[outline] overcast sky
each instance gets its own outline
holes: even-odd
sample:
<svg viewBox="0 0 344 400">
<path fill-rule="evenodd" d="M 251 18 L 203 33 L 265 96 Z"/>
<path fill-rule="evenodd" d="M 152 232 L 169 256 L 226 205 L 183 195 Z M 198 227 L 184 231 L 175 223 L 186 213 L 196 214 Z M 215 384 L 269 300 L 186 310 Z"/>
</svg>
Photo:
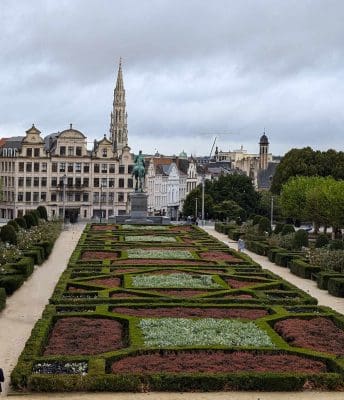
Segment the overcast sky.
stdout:
<svg viewBox="0 0 344 400">
<path fill-rule="evenodd" d="M 235 0 L 31 0 L 0 0 L 1 33 L 0 38 L 0 137 L 22 135 L 34 122 L 44 135 L 66 129 L 70 123 L 87 135 L 90 141 L 108 135 L 114 88 L 119 58 L 123 57 L 123 70 L 127 101 L 129 144 L 135 153 L 140 149 L 148 153 L 158 151 L 165 154 L 178 154 L 181 150 L 198 155 L 208 154 L 215 136 L 220 150 L 236 149 L 242 144 L 249 152 L 257 152 L 259 138 L 265 128 L 273 155 L 283 154 L 291 148 L 310 145 L 315 149 L 333 148 L 343 151 L 344 139 L 344 0 Z"/>
</svg>

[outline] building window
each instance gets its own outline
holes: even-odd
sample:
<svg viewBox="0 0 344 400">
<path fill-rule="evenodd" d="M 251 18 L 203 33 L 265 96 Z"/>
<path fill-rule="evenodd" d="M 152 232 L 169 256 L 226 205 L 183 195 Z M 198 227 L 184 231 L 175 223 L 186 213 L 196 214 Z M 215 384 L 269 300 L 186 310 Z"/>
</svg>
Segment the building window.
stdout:
<svg viewBox="0 0 344 400">
<path fill-rule="evenodd" d="M 76 149 L 76 156 L 82 156 L 82 147 L 77 146 Z"/>
<path fill-rule="evenodd" d="M 45 202 L 47 197 L 47 196 L 46 192 L 41 192 L 41 201 Z"/>
<path fill-rule="evenodd" d="M 41 180 L 41 185 L 42 187 L 46 187 L 47 185 L 47 178 L 46 177 L 42 177 Z"/>
<path fill-rule="evenodd" d="M 53 162 L 52 165 L 52 172 L 57 172 L 57 168 L 58 170 L 57 166 L 57 162 Z"/>
<path fill-rule="evenodd" d="M 57 187 L 57 178 L 55 177 L 54 176 L 51 180 L 51 186 L 53 187 Z"/>
<path fill-rule="evenodd" d="M 39 200 L 39 192 L 33 192 L 33 200 L 34 202 L 38 202 Z"/>
<path fill-rule="evenodd" d="M 132 178 L 128 178 L 128 188 L 133 188 L 133 179 Z"/>
<path fill-rule="evenodd" d="M 35 148 L 34 151 L 34 157 L 39 157 L 40 155 L 40 149 L 39 148 Z"/>
<path fill-rule="evenodd" d="M 128 165 L 128 173 L 131 174 L 133 170 L 133 165 Z"/>
<path fill-rule="evenodd" d="M 109 187 L 112 187 L 110 188 L 114 187 L 115 179 L 113 178 L 109 178 Z"/>
<path fill-rule="evenodd" d="M 26 163 L 26 172 L 32 172 L 32 163 Z"/>
<path fill-rule="evenodd" d="M 99 164 L 94 164 L 94 173 L 99 173 L 100 169 L 100 168 Z"/>
<path fill-rule="evenodd" d="M 123 202 L 124 200 L 124 193 L 122 192 L 118 192 L 118 202 Z"/>
<path fill-rule="evenodd" d="M 96 187 L 99 187 L 99 178 L 94 178 L 94 185 L 92 186 Z"/>
<path fill-rule="evenodd" d="M 94 192 L 93 195 L 93 203 L 99 203 L 99 194 L 98 192 Z"/>
<path fill-rule="evenodd" d="M 24 185 L 24 177 L 19 177 L 18 180 L 18 185 L 19 187 L 23 187 Z"/>
<path fill-rule="evenodd" d="M 52 192 L 54 193 L 51 193 L 51 201 L 56 202 L 57 198 L 56 192 Z"/>
<path fill-rule="evenodd" d="M 124 174 L 125 172 L 125 166 L 123 165 L 119 165 L 119 174 Z"/>
<path fill-rule="evenodd" d="M 30 202 L 31 200 L 31 192 L 25 192 L 25 200 L 26 202 Z"/>
<path fill-rule="evenodd" d="M 83 185 L 84 187 L 88 187 L 89 185 L 89 178 L 84 178 L 83 181 Z"/>
<path fill-rule="evenodd" d="M 104 148 L 102 150 L 102 155 L 103 157 L 107 157 L 107 150 L 108 149 Z"/>
<path fill-rule="evenodd" d="M 35 187 L 39 187 L 39 177 L 34 177 L 33 186 Z"/>
<path fill-rule="evenodd" d="M 114 192 L 109 192 L 108 195 L 108 204 L 113 204 L 114 200 Z"/>
<path fill-rule="evenodd" d="M 75 195 L 75 201 L 80 202 L 81 200 L 81 196 L 80 192 L 76 192 Z"/>
<path fill-rule="evenodd" d="M 17 200 L 18 202 L 22 202 L 23 200 L 23 192 L 18 192 Z"/>
<path fill-rule="evenodd" d="M 101 191 L 101 200 L 100 198 L 101 203 L 106 203 L 106 201 L 107 193 L 103 191 L 102 193 Z"/>
<path fill-rule="evenodd" d="M 84 210 L 84 218 L 87 218 L 87 210 Z"/>
<path fill-rule="evenodd" d="M 34 166 L 34 172 L 39 172 L 39 167 L 40 167 L 39 163 L 36 163 L 35 161 Z"/>
<path fill-rule="evenodd" d="M 83 202 L 88 202 L 89 200 L 89 193 L 83 193 Z"/>
<path fill-rule="evenodd" d="M 71 146 L 69 146 L 68 149 L 68 156 L 73 156 L 74 154 L 74 148 Z"/>
<path fill-rule="evenodd" d="M 64 162 L 60 162 L 60 166 L 59 171 L 61 172 L 65 172 L 66 167 L 66 163 Z"/>
<path fill-rule="evenodd" d="M 81 187 L 81 178 L 79 177 L 78 176 L 75 180 L 75 186 L 77 187 Z"/>
<path fill-rule="evenodd" d="M 73 202 L 73 192 L 67 192 L 67 201 L 69 202 Z"/>
<path fill-rule="evenodd" d="M 26 153 L 26 154 L 28 157 L 32 157 L 32 148 L 27 148 Z"/>
<path fill-rule="evenodd" d="M 41 166 L 41 172 L 47 172 L 47 163 L 45 162 L 43 162 Z"/>
<path fill-rule="evenodd" d="M 103 173 L 107 173 L 107 164 L 102 164 L 101 167 L 101 172 Z"/>
<path fill-rule="evenodd" d="M 109 167 L 109 172 L 111 173 L 115 173 L 115 164 L 110 164 Z"/>
<path fill-rule="evenodd" d="M 88 163 L 84 163 L 84 168 L 83 169 L 84 173 L 88 173 L 89 171 L 89 164 Z"/>
<path fill-rule="evenodd" d="M 67 185 L 68 187 L 72 187 L 73 185 L 73 177 L 68 177 L 67 180 Z"/>
<path fill-rule="evenodd" d="M 75 166 L 75 172 L 77 173 L 81 173 L 81 163 L 76 163 Z"/>
<path fill-rule="evenodd" d="M 26 180 L 26 187 L 31 187 L 32 180 L 31 177 L 27 177 Z"/>
<path fill-rule="evenodd" d="M 119 183 L 118 181 L 119 185 L 119 188 L 124 188 L 124 178 L 119 178 Z"/>
<path fill-rule="evenodd" d="M 107 186 L 107 178 L 101 178 L 101 186 L 104 188 L 108 187 Z"/>
<path fill-rule="evenodd" d="M 65 156 L 66 154 L 66 147 L 65 146 L 61 146 L 60 149 L 60 154 L 61 156 Z"/>
<path fill-rule="evenodd" d="M 24 172 L 24 162 L 19 162 L 19 172 Z"/>
<path fill-rule="evenodd" d="M 68 163 L 68 172 L 73 172 L 73 163 Z"/>
</svg>

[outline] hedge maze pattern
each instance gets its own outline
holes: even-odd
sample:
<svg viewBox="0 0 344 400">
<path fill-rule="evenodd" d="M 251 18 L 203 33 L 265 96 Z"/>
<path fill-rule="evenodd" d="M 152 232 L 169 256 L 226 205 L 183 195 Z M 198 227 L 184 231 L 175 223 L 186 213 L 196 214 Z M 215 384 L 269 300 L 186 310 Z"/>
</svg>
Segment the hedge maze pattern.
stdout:
<svg viewBox="0 0 344 400">
<path fill-rule="evenodd" d="M 235 252 L 197 228 L 186 226 L 137 226 L 94 224 L 86 227 L 65 271 L 62 275 L 42 316 L 35 326 L 16 367 L 12 374 L 12 385 L 17 390 L 46 391 L 167 391 L 254 390 L 298 390 L 313 388 L 339 389 L 343 384 L 344 317 L 326 307 L 318 307 L 315 299 L 272 273 L 263 269 L 244 254 Z"/>
</svg>

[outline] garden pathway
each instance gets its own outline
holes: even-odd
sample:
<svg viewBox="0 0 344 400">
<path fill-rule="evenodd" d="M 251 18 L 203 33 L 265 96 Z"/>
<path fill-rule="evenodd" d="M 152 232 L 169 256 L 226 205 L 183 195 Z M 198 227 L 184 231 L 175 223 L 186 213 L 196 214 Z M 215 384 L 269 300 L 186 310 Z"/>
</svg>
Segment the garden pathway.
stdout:
<svg viewBox="0 0 344 400">
<path fill-rule="evenodd" d="M 340 313 L 344 314 L 344 299 L 332 296 L 327 291 L 318 289 L 315 281 L 301 278 L 291 273 L 288 268 L 281 267 L 269 261 L 267 257 L 258 255 L 245 249 L 245 254 L 249 255 L 254 261 L 260 264 L 263 268 L 267 269 L 306 292 L 310 295 L 318 299 L 318 304 L 321 305 L 330 307 Z M 215 231 L 214 226 L 204 226 L 203 228 L 206 232 L 227 245 L 231 248 L 237 250 L 237 242 L 229 239 L 227 235 Z"/>
<path fill-rule="evenodd" d="M 9 375 L 16 364 L 18 358 L 21 353 L 35 323 L 39 318 L 49 299 L 60 276 L 66 267 L 70 256 L 85 226 L 84 224 L 76 224 L 74 225 L 67 225 L 56 241 L 52 252 L 49 258 L 40 266 L 35 268 L 34 272 L 22 286 L 11 296 L 7 298 L 6 307 L 0 314 L 0 367 L 3 368 L 5 375 L 5 383 L 3 386 L 4 394 L 7 392 L 9 384 Z"/>
</svg>

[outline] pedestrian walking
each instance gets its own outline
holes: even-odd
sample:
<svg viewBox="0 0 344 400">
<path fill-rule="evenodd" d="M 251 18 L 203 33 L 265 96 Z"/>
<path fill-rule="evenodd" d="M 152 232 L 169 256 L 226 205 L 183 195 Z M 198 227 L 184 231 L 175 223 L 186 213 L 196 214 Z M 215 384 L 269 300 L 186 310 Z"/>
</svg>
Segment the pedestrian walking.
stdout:
<svg viewBox="0 0 344 400">
<path fill-rule="evenodd" d="M 245 243 L 243 239 L 241 238 L 239 238 L 238 243 L 238 251 L 241 252 L 245 249 Z"/>
<path fill-rule="evenodd" d="M 4 375 L 3 370 L 4 369 L 0 368 L 0 394 L 2 391 L 2 385 L 1 385 L 4 381 Z"/>
</svg>

